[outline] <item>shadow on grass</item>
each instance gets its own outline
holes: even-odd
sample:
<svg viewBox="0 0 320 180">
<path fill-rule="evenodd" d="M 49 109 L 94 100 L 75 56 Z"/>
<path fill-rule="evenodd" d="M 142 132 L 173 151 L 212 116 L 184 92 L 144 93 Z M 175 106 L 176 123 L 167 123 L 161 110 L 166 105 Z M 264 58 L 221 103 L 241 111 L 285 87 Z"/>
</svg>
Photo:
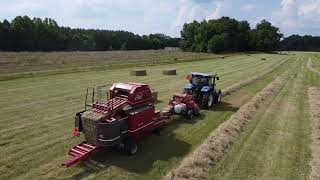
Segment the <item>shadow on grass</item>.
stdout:
<svg viewBox="0 0 320 180">
<path fill-rule="evenodd" d="M 187 154 L 190 151 L 191 145 L 187 143 L 176 138 L 174 134 L 166 134 L 165 129 L 161 136 L 153 134 L 149 136 L 148 135 L 138 141 L 138 145 L 139 149 L 135 155 L 131 156 L 123 154 L 115 148 L 102 148 L 98 151 L 93 154 L 89 160 L 79 163 L 79 165 L 85 170 L 73 176 L 74 179 L 81 179 L 87 177 L 93 173 L 98 174 L 103 171 L 107 170 L 108 167 L 115 166 L 125 170 L 131 172 L 139 174 L 145 174 L 151 171 L 154 163 L 164 163 L 162 167 L 166 167 L 169 159 L 174 158 L 181 158 Z"/>
<path fill-rule="evenodd" d="M 222 101 L 218 104 L 214 105 L 212 109 L 209 110 L 214 111 L 225 111 L 236 112 L 239 108 L 240 107 L 236 107 L 229 103 L 224 101 Z"/>
<path fill-rule="evenodd" d="M 193 124 L 206 118 L 206 113 L 201 113 L 200 115 L 192 119 L 186 119 L 181 116 L 174 116 L 173 120 L 167 125 L 162 128 L 162 132 L 160 136 L 153 134 L 147 135 L 138 141 L 138 145 L 139 149 L 137 153 L 133 156 L 123 155 L 119 150 L 110 148 L 102 149 L 93 154 L 90 159 L 79 164 L 84 170 L 73 176 L 74 179 L 79 179 L 84 178 L 88 176 L 93 173 L 98 174 L 101 172 L 106 171 L 108 167 L 114 166 L 124 170 L 138 174 L 145 174 L 150 173 L 156 162 L 158 168 L 166 168 L 168 165 L 169 159 L 179 159 L 183 158 L 186 154 L 190 152 L 191 144 L 188 143 L 177 138 L 173 131 L 183 124 Z M 238 110 L 238 108 L 227 102 L 221 102 L 208 111 L 230 111 L 234 112 Z"/>
</svg>

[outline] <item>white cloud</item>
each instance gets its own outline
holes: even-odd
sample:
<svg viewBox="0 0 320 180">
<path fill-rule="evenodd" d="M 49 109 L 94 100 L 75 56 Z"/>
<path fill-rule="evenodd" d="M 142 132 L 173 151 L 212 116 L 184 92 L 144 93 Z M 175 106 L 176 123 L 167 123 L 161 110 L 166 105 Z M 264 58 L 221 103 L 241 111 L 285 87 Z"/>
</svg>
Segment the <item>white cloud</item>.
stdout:
<svg viewBox="0 0 320 180">
<path fill-rule="evenodd" d="M 256 5 L 254 4 L 246 4 L 242 6 L 241 9 L 243 11 L 250 11 L 256 9 Z"/>
<path fill-rule="evenodd" d="M 280 8 L 272 13 L 270 19 L 275 25 L 280 27 L 281 31 L 287 35 L 292 34 L 314 34 L 320 31 L 319 17 L 320 15 L 320 0 L 282 0 L 280 4 Z"/>
<path fill-rule="evenodd" d="M 265 7 L 260 6 L 261 1 L 253 0 L 244 1 L 218 0 L 161 0 L 159 1 L 147 0 L 73 0 L 1 0 L 0 3 L 1 20 L 6 19 L 10 20 L 19 15 L 27 15 L 31 17 L 49 17 L 55 19 L 60 25 L 74 27 L 125 30 L 140 34 L 159 33 L 164 33 L 173 36 L 179 36 L 184 23 L 195 20 L 199 21 L 211 19 L 216 19 L 222 16 L 229 16 L 241 20 L 245 19 L 252 23 L 256 21 L 258 17 L 264 17 L 279 27 L 286 34 L 297 33 L 304 34 L 308 33 L 315 34 L 319 34 L 320 30 L 320 0 L 282 0 L 280 3 L 268 2 Z"/>
<path fill-rule="evenodd" d="M 320 1 L 318 0 L 308 0 L 298 8 L 298 15 L 301 16 L 302 16 L 311 21 L 313 21 L 320 22 Z"/>
<path fill-rule="evenodd" d="M 177 29 L 181 30 L 184 24 L 184 23 L 188 23 L 194 21 L 194 20 L 201 21 L 205 19 L 207 20 L 210 19 L 215 19 L 221 17 L 223 6 L 223 2 L 221 1 L 211 1 L 204 3 L 198 3 L 192 0 L 179 0 L 179 5 L 177 6 L 178 12 L 174 23 L 171 25 L 170 30 Z"/>
<path fill-rule="evenodd" d="M 211 19 L 217 19 L 221 17 L 222 15 L 223 10 L 224 6 L 224 3 L 222 1 L 218 1 L 214 3 L 215 7 L 209 16 L 208 15 L 206 19 L 208 20 Z"/>
</svg>

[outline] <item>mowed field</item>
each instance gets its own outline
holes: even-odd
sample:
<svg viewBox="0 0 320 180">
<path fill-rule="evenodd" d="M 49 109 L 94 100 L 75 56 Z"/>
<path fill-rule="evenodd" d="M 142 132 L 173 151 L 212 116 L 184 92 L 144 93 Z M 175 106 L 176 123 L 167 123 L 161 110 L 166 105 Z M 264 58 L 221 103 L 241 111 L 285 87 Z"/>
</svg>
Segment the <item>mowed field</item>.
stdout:
<svg viewBox="0 0 320 180">
<path fill-rule="evenodd" d="M 145 57 L 142 52 L 134 52 L 113 62 L 107 58 L 108 64 L 102 69 L 98 69 L 93 65 L 84 60 L 80 65 L 73 61 L 68 63 L 70 54 L 66 53 L 64 62 L 57 67 L 53 58 L 52 65 L 29 67 L 23 70 L 24 62 L 20 54 L 10 53 L 0 54 L 3 62 L 6 56 L 20 58 L 17 68 L 7 63 L 0 64 L 1 70 L 0 76 L 5 77 L 0 83 L 0 179 L 12 178 L 39 179 L 47 178 L 126 179 L 160 179 L 171 169 L 179 165 L 182 159 L 199 146 L 213 130 L 225 121 L 258 92 L 284 72 L 289 70 L 293 75 L 280 92 L 274 95 L 266 107 L 262 109 L 233 147 L 228 155 L 211 170 L 207 178 L 218 179 L 253 179 L 261 177 L 265 179 L 307 179 L 310 171 L 309 163 L 312 159 L 310 146 L 311 140 L 311 124 L 309 116 L 309 107 L 307 99 L 307 87 L 320 85 L 319 75 L 306 69 L 307 61 L 311 59 L 315 68 L 320 69 L 319 54 L 301 53 L 294 55 L 260 54 L 248 54 L 229 55 L 224 58 L 210 54 L 185 54 L 181 52 L 162 51 L 158 52 L 145 52 Z M 96 153 L 86 161 L 70 168 L 61 167 L 61 163 L 68 157 L 67 153 L 70 147 L 82 141 L 84 139 L 72 137 L 73 121 L 74 113 L 83 109 L 85 91 L 86 87 L 98 84 L 110 84 L 121 81 L 129 81 L 146 83 L 159 92 L 159 103 L 155 105 L 159 109 L 165 106 L 173 93 L 181 91 L 186 81 L 185 76 L 192 71 L 219 73 L 220 80 L 217 84 L 219 89 L 225 89 L 242 80 L 246 80 L 258 75 L 264 75 L 255 81 L 236 92 L 224 98 L 222 103 L 210 110 L 202 111 L 201 117 L 191 120 L 186 120 L 176 117 L 164 128 L 161 136 L 153 135 L 143 138 L 139 143 L 139 152 L 133 156 L 125 156 L 114 150 L 110 149 Z M 142 77 L 130 76 L 128 72 L 134 68 L 129 57 L 139 56 L 142 60 L 137 64 L 148 70 L 148 76 Z M 179 73 L 175 76 L 166 76 L 161 74 L 162 69 L 175 68 Z M 39 59 L 58 55 L 49 54 L 29 54 L 24 56 L 34 56 Z M 79 72 L 79 67 L 91 67 Z M 105 64 L 102 57 L 97 65 Z M 37 73 L 52 71 L 57 73 Z M 97 52 L 93 57 L 102 55 Z M 118 66 L 111 66 L 116 62 Z M 58 53 L 59 58 L 64 57 Z M 31 71 L 34 76 L 29 76 Z"/>
</svg>

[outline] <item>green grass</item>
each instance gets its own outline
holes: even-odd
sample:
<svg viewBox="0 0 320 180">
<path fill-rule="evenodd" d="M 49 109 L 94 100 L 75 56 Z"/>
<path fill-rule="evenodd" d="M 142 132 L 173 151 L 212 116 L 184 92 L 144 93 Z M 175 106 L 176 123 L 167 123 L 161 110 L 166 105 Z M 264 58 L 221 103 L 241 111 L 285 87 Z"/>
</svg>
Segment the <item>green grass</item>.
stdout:
<svg viewBox="0 0 320 180">
<path fill-rule="evenodd" d="M 21 78 L 69 73 L 75 73 L 89 71 L 96 71 L 110 69 L 116 69 L 130 67 L 134 67 L 153 66 L 161 64 L 168 64 L 198 61 L 221 58 L 215 54 L 203 53 L 199 53 L 175 51 L 161 50 L 142 50 L 140 51 L 114 51 L 92 52 L 39 52 L 35 53 L 23 52 L 16 53 L 12 52 L 4 52 L 0 53 L 0 80 L 9 80 Z M 225 56 L 232 56 L 237 54 L 229 54 Z"/>
<path fill-rule="evenodd" d="M 250 124 L 244 133 L 234 145 L 232 149 L 228 155 L 214 167 L 207 179 L 308 179 L 310 171 L 309 163 L 312 157 L 310 147 L 311 140 L 310 138 L 311 132 L 309 114 L 309 108 L 307 96 L 307 90 L 310 85 L 319 85 L 320 81 L 318 77 L 304 66 L 311 55 L 309 54 L 304 54 L 297 58 L 299 59 L 297 68 L 290 70 L 295 72 L 293 77 L 288 81 L 282 91 L 275 95 L 269 100 L 269 104 L 264 108 L 261 109 L 259 113 Z"/>
<path fill-rule="evenodd" d="M 34 77 L 4 81 L 0 81 L 0 107 L 0 137 L 1 141 L 0 146 L 0 178 L 24 178 L 28 179 L 39 178 L 102 178 L 131 179 L 135 178 L 144 179 L 159 179 L 171 168 L 177 165 L 183 157 L 197 147 L 208 135 L 214 129 L 223 122 L 251 97 L 286 69 L 290 67 L 296 56 L 285 56 L 262 54 L 255 54 L 250 56 L 242 55 L 233 56 L 223 59 L 213 59 L 175 64 L 149 66 L 145 67 L 148 71 L 148 77 L 138 77 L 128 76 L 131 68 L 111 69 Z M 76 166 L 68 169 L 60 166 L 62 161 L 67 157 L 67 151 L 72 145 L 79 143 L 81 139 L 73 138 L 71 133 L 73 125 L 73 114 L 83 108 L 85 87 L 96 84 L 108 84 L 120 81 L 135 81 L 149 84 L 159 92 L 160 103 L 156 105 L 158 109 L 166 105 L 173 93 L 181 90 L 186 81 L 185 76 L 192 71 L 217 72 L 222 79 L 217 83 L 219 88 L 225 88 L 239 81 L 267 71 L 286 59 L 290 60 L 277 70 L 253 84 L 242 89 L 238 93 L 226 98 L 222 104 L 218 106 L 212 111 L 204 111 L 200 118 L 192 121 L 187 121 L 177 118 L 165 128 L 162 136 L 149 136 L 142 139 L 139 143 L 140 150 L 137 155 L 130 157 L 121 155 L 116 151 L 108 150 L 95 154 L 91 159 Z M 161 75 L 161 70 L 167 68 L 175 68 L 179 71 L 177 76 L 167 76 Z M 267 61 L 261 61 L 261 57 L 267 57 Z"/>
</svg>

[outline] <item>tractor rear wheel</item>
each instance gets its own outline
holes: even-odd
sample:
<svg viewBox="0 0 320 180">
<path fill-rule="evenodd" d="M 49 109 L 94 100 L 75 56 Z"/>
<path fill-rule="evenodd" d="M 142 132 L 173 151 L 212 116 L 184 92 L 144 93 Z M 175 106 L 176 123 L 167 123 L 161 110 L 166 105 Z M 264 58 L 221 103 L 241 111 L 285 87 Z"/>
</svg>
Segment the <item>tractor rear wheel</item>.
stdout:
<svg viewBox="0 0 320 180">
<path fill-rule="evenodd" d="M 208 94 L 204 94 L 202 100 L 202 106 L 208 108 L 212 107 L 212 106 L 214 99 L 213 94 L 211 93 L 206 93 Z"/>
<path fill-rule="evenodd" d="M 214 96 L 214 104 L 218 104 L 221 100 L 221 93 L 216 93 L 215 91 Z"/>
<path fill-rule="evenodd" d="M 138 147 L 136 141 L 133 139 L 129 138 L 125 140 L 124 143 L 124 149 L 127 154 L 132 155 L 133 155 L 138 151 Z"/>
</svg>

